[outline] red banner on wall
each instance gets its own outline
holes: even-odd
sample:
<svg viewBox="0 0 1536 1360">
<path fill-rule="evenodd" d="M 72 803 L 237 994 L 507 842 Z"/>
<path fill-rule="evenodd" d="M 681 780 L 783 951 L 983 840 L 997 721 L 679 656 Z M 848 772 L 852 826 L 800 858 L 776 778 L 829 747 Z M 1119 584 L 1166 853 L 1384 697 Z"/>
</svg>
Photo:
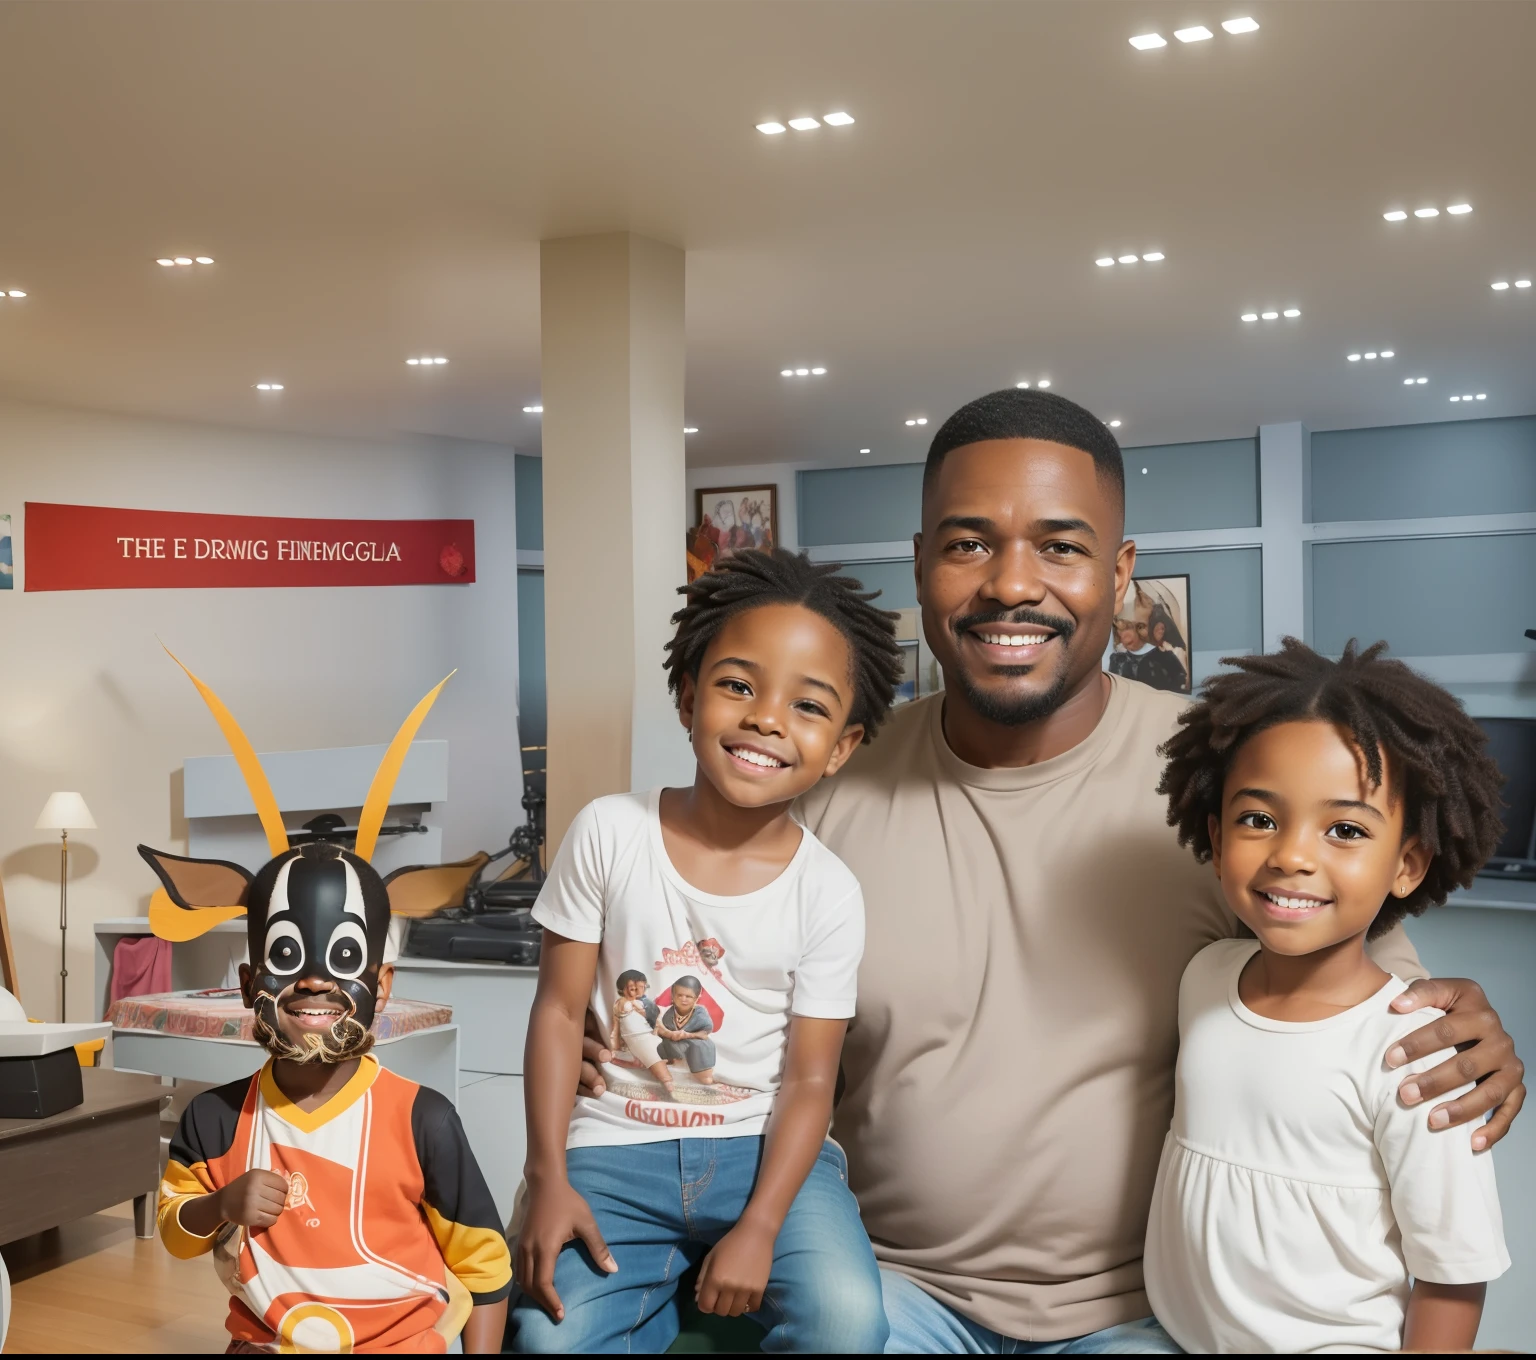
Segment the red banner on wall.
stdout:
<svg viewBox="0 0 1536 1360">
<path fill-rule="evenodd" d="M 141 510 L 28 502 L 25 506 L 23 565 L 26 591 L 165 588 L 311 587 L 472 583 L 475 579 L 474 520 L 347 520 L 264 517 Z"/>
</svg>

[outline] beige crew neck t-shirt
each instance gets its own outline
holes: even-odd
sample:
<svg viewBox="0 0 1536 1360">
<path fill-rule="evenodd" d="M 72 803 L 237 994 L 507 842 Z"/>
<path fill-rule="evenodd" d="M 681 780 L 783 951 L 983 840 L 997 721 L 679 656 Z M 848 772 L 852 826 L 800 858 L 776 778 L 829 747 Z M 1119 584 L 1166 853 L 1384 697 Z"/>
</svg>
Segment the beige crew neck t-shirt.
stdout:
<svg viewBox="0 0 1536 1360">
<path fill-rule="evenodd" d="M 1186 699 L 1113 676 L 1107 709 L 1089 738 L 1058 757 L 1028 767 L 986 770 L 964 764 L 949 748 L 942 733 L 942 694 L 908 704 L 844 769 L 801 801 L 805 824 L 858 876 L 866 904 L 866 938 L 857 1009 L 842 1056 L 846 1087 L 837 1108 L 833 1133 L 848 1149 L 852 1185 L 879 1259 L 963 1315 L 1016 1340 L 1047 1341 L 1073 1337 L 1150 1315 L 1140 1263 L 1159 1157 L 1172 1112 L 1180 978 L 1201 948 L 1239 933 L 1211 870 L 1178 843 L 1156 789 L 1164 763 L 1156 748 L 1172 734 Z M 1425 975 L 1400 927 L 1371 949 L 1383 967 L 1408 979 Z"/>
</svg>

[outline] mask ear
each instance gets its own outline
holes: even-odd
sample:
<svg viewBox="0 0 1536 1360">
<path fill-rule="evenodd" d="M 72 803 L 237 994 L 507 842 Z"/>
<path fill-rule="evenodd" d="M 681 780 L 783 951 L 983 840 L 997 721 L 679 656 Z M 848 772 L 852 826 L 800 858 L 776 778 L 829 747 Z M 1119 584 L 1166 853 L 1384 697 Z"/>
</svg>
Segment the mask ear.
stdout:
<svg viewBox="0 0 1536 1360">
<path fill-rule="evenodd" d="M 220 923 L 246 913 L 245 900 L 252 876 L 244 867 L 227 861 L 187 858 L 158 851 L 141 844 L 137 849 L 164 885 L 151 896 L 149 917 L 153 934 L 176 943 L 196 938 Z"/>
<path fill-rule="evenodd" d="M 467 859 L 443 865 L 405 867 L 394 871 L 384 880 L 393 915 L 412 918 L 427 917 L 446 907 L 462 905 L 466 889 L 479 869 L 488 861 L 489 855 L 483 851 Z"/>
</svg>

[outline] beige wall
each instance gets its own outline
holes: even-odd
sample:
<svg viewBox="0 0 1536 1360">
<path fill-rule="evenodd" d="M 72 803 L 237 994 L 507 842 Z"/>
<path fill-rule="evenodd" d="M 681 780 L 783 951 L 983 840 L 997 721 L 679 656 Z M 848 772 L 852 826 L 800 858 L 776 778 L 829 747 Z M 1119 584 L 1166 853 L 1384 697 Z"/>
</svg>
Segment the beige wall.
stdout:
<svg viewBox="0 0 1536 1360">
<path fill-rule="evenodd" d="M 221 694 L 259 751 L 387 742 L 415 701 L 450 669 L 459 668 L 421 733 L 450 740 L 450 796 L 439 815 L 446 857 L 501 844 L 522 813 L 516 730 L 516 615 L 513 464 L 511 448 L 427 439 L 393 445 L 256 433 L 0 402 L 0 513 L 12 514 L 19 589 L 0 593 L 0 647 L 6 660 L 0 714 L 0 863 L 25 1005 L 38 1018 L 57 1018 L 58 840 L 32 828 L 49 792 L 62 788 L 83 792 L 100 829 L 75 834 L 70 894 L 70 1013 L 80 1019 L 90 1007 L 94 919 L 143 914 L 154 881 L 133 848 L 141 841 L 176 851 L 186 846 L 178 799 L 181 760 L 227 750 L 203 703 L 160 649 L 162 640 Z M 376 518 L 474 517 L 478 581 L 469 586 L 335 589 L 169 590 L 26 593 L 23 502 L 31 500 L 210 512 Z"/>
</svg>

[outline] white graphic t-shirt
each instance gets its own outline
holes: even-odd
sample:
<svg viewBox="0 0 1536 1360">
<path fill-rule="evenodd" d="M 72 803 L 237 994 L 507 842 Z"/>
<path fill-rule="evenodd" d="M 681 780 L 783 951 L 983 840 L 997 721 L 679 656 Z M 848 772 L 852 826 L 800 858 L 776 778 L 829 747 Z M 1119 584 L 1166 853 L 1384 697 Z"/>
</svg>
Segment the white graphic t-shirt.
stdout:
<svg viewBox="0 0 1536 1360">
<path fill-rule="evenodd" d="M 722 897 L 693 887 L 680 876 L 665 851 L 658 812 L 660 790 L 599 798 L 581 811 L 565 836 L 532 914 L 540 924 L 564 937 L 601 945 L 591 1006 L 616 1056 L 603 1072 L 607 1088 L 599 1098 L 577 1097 L 567 1147 L 636 1143 L 688 1136 L 721 1137 L 761 1134 L 780 1082 L 790 1016 L 846 1020 L 854 1015 L 857 972 L 864 945 L 863 901 L 855 876 L 807 830 L 788 866 L 773 882 L 749 894 Z"/>
</svg>

